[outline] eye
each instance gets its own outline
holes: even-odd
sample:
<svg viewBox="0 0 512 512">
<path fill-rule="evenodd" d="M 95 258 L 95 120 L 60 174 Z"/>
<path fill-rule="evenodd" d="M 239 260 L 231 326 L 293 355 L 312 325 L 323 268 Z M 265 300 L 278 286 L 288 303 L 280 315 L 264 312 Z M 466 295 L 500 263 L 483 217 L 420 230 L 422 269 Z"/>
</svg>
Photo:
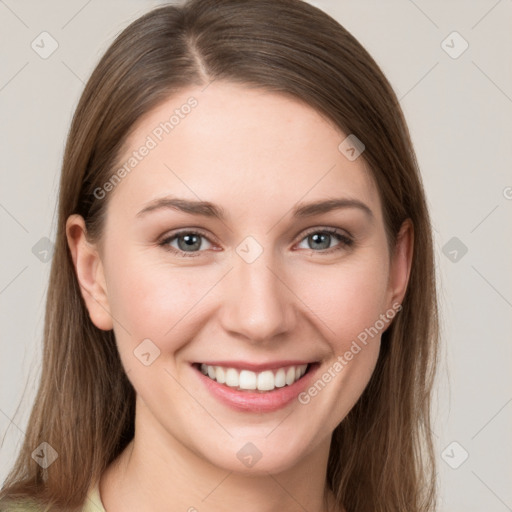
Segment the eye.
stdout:
<svg viewBox="0 0 512 512">
<path fill-rule="evenodd" d="M 195 231 L 181 231 L 166 238 L 158 244 L 167 250 L 184 257 L 193 256 L 197 256 L 201 251 L 211 247 L 211 243 L 206 236 L 199 232 Z M 205 247 L 204 241 L 210 246 Z"/>
<path fill-rule="evenodd" d="M 316 252 L 324 252 L 329 253 L 349 247 L 353 245 L 354 240 L 349 236 L 343 232 L 335 228 L 315 228 L 307 232 L 305 237 L 302 239 L 301 243 L 306 242 L 308 247 L 302 247 L 300 248 L 310 249 Z M 331 244 L 337 240 L 338 240 L 338 244 L 333 245 Z"/>
<path fill-rule="evenodd" d="M 162 240 L 159 245 L 166 250 L 183 257 L 191 257 L 198 256 L 205 250 L 212 248 L 212 244 L 208 238 L 202 232 L 190 230 L 186 231 L 185 230 L 173 234 Z M 301 243 L 307 242 L 308 247 L 298 247 L 322 253 L 330 253 L 339 250 L 345 249 L 353 245 L 354 240 L 344 232 L 335 228 L 314 228 L 306 232 L 306 236 L 302 238 Z"/>
</svg>

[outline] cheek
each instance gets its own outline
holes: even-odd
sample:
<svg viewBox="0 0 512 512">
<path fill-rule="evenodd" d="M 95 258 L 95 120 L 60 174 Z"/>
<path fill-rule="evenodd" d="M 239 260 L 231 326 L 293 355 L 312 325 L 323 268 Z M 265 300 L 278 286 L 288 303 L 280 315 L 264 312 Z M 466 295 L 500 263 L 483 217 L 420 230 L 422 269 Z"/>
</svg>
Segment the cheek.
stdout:
<svg viewBox="0 0 512 512">
<path fill-rule="evenodd" d="M 308 308 L 318 317 L 325 328 L 324 332 L 327 339 L 336 340 L 336 352 L 341 351 L 364 330 L 374 325 L 380 314 L 385 311 L 388 276 L 388 267 L 384 259 L 370 255 L 366 258 L 362 258 L 337 265 L 318 266 L 313 274 L 309 272 L 307 279 L 296 280 L 295 289 Z"/>
<path fill-rule="evenodd" d="M 158 259 L 149 258 L 145 252 L 127 249 L 115 253 L 122 256 L 108 259 L 106 271 L 109 303 L 112 315 L 119 327 L 114 330 L 122 348 L 130 346 L 131 350 L 144 339 L 149 338 L 165 351 L 174 351 L 189 341 L 203 318 L 205 309 L 212 306 L 207 297 L 209 291 L 214 288 L 223 273 L 207 265 L 173 266 Z M 348 258 L 335 264 L 312 264 L 309 260 L 284 271 L 284 277 L 299 300 L 296 305 L 315 325 L 331 343 L 335 353 L 342 353 L 361 332 L 373 325 L 384 310 L 388 268 L 385 259 L 379 256 L 377 250 L 368 250 L 356 258 Z"/>
<path fill-rule="evenodd" d="M 210 284 L 214 276 L 209 277 L 207 272 L 197 267 L 179 268 L 152 261 L 141 254 L 130 256 L 125 256 L 122 262 L 118 261 L 109 268 L 108 293 L 112 316 L 126 329 L 119 329 L 122 336 L 127 337 L 127 330 L 135 344 L 146 338 L 153 339 L 159 346 L 164 339 L 170 340 L 173 329 L 183 328 L 185 317 L 193 316 L 197 305 L 214 283 Z"/>
</svg>

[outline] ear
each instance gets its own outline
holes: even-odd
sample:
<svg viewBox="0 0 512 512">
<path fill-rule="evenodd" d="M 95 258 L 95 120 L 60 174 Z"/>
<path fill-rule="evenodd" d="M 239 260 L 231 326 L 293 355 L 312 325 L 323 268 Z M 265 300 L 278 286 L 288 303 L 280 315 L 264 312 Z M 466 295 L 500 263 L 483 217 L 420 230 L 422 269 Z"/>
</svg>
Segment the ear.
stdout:
<svg viewBox="0 0 512 512">
<path fill-rule="evenodd" d="M 113 324 L 108 299 L 106 284 L 104 276 L 103 266 L 99 252 L 94 244 L 91 244 L 87 239 L 87 232 L 84 220 L 80 215 L 73 214 L 67 219 L 66 226 L 66 235 L 80 289 L 90 316 L 91 320 L 96 327 L 103 330 L 112 330 Z"/>
<path fill-rule="evenodd" d="M 396 239 L 394 250 L 391 256 L 389 282 L 389 307 L 396 303 L 401 304 L 406 292 L 409 280 L 412 263 L 414 240 L 414 230 L 412 222 L 409 218 L 403 222 Z"/>
</svg>

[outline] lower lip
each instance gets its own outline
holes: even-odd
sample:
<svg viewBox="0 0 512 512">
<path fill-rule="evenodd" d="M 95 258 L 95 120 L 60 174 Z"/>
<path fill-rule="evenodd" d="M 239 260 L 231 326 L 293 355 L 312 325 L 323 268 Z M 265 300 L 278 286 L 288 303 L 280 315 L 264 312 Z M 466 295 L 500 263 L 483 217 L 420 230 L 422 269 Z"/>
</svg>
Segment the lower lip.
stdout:
<svg viewBox="0 0 512 512">
<path fill-rule="evenodd" d="M 300 393 L 306 389 L 313 378 L 319 366 L 319 363 L 312 363 L 305 374 L 297 381 L 291 385 L 265 392 L 239 391 L 218 382 L 206 376 L 196 366 L 192 366 L 211 394 L 221 402 L 239 411 L 254 412 L 271 412 L 283 408 L 292 402 Z"/>
</svg>

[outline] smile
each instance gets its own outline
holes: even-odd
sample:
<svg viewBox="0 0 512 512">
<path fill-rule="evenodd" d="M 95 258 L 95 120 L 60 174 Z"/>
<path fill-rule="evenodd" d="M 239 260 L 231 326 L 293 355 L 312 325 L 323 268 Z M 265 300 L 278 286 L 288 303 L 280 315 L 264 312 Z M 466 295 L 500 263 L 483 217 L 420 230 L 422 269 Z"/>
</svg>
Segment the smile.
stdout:
<svg viewBox="0 0 512 512">
<path fill-rule="evenodd" d="M 195 372 L 198 377 L 211 397 L 234 410 L 249 413 L 271 413 L 292 404 L 300 393 L 309 386 L 319 371 L 320 365 L 319 361 L 309 362 L 302 360 L 285 360 L 269 362 L 255 363 L 244 361 L 222 361 L 218 360 L 192 363 Z"/>
<path fill-rule="evenodd" d="M 299 380 L 308 371 L 308 364 L 289 366 L 259 372 L 255 372 L 250 370 L 239 370 L 231 367 L 213 366 L 205 364 L 201 364 L 199 368 L 202 373 L 218 383 L 240 391 L 254 391 L 267 392 L 279 388 L 290 386 Z"/>
</svg>

